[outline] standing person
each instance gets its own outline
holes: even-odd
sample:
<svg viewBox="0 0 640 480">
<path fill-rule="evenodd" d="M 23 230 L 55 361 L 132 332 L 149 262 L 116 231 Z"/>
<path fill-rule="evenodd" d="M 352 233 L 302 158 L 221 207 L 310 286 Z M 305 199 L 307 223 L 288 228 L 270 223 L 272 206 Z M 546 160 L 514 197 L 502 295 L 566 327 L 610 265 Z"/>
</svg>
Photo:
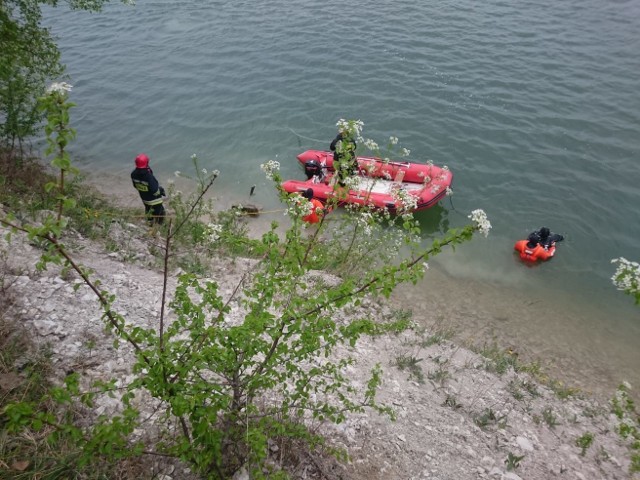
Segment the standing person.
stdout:
<svg viewBox="0 0 640 480">
<path fill-rule="evenodd" d="M 131 174 L 133 185 L 137 190 L 145 207 L 145 213 L 148 217 L 149 224 L 161 224 L 164 222 L 165 212 L 162 199 L 165 195 L 164 187 L 160 186 L 149 165 L 149 157 L 145 154 L 139 154 L 135 159 L 135 168 Z"/>
<path fill-rule="evenodd" d="M 301 194 L 301 195 L 312 203 L 312 209 L 310 214 L 302 218 L 302 220 L 308 223 L 314 224 L 319 223 L 324 213 L 324 205 L 318 200 L 313 197 L 314 193 L 312 188 L 309 188 Z M 320 209 L 320 214 L 318 213 L 318 209 Z"/>
<path fill-rule="evenodd" d="M 353 133 L 345 126 L 340 126 L 339 132 L 330 145 L 330 150 L 334 152 L 334 160 L 333 165 L 338 184 L 344 187 L 344 181 L 348 176 L 356 175 L 358 164 L 357 165 L 356 151 L 357 145 Z"/>
</svg>

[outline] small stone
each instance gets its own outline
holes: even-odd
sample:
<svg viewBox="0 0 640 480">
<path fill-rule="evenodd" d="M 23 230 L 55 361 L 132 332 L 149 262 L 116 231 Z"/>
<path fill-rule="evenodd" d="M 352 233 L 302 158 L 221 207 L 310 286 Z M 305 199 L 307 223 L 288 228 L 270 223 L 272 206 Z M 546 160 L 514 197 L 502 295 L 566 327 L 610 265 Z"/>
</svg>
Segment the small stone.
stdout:
<svg viewBox="0 0 640 480">
<path fill-rule="evenodd" d="M 507 472 L 502 476 L 502 480 L 522 480 L 522 478 L 516 474 L 512 472 Z"/>
<path fill-rule="evenodd" d="M 503 474 L 502 470 L 501 469 L 497 467 L 493 467 L 489 472 L 490 477 L 491 476 L 495 476 L 499 478 L 501 478 Z"/>
<path fill-rule="evenodd" d="M 530 440 L 525 437 L 519 436 L 516 439 L 516 444 L 523 450 L 528 451 L 532 451 L 535 449 L 534 448 Z"/>
</svg>

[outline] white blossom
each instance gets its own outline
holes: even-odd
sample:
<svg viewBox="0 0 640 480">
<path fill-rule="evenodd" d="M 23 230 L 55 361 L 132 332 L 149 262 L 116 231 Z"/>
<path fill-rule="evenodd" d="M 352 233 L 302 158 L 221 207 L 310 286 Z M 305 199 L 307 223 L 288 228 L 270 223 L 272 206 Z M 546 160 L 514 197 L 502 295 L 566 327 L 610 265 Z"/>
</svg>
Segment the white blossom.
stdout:
<svg viewBox="0 0 640 480">
<path fill-rule="evenodd" d="M 423 262 L 423 264 L 422 265 L 425 271 L 429 270 L 429 264 L 427 262 Z"/>
<path fill-rule="evenodd" d="M 360 179 L 356 176 L 349 176 L 345 178 L 344 177 L 343 182 L 346 188 L 350 190 L 357 190 L 359 186 L 360 182 Z"/>
<path fill-rule="evenodd" d="M 617 269 L 611 279 L 617 289 L 629 294 L 636 295 L 640 294 L 640 265 L 638 262 L 630 261 L 623 257 L 612 259 L 611 263 L 618 263 Z"/>
<path fill-rule="evenodd" d="M 364 123 L 360 120 L 350 120 L 348 121 L 344 119 L 339 119 L 336 125 L 341 132 L 346 132 L 355 137 L 360 137 Z"/>
<path fill-rule="evenodd" d="M 404 188 L 400 187 L 392 190 L 391 193 L 392 198 L 400 205 L 399 211 L 404 211 L 411 212 L 417 208 L 418 197 L 407 192 Z"/>
<path fill-rule="evenodd" d="M 193 153 L 190 158 L 193 160 L 196 160 L 197 159 L 197 155 L 194 153 Z"/>
<path fill-rule="evenodd" d="M 273 160 L 269 160 L 269 161 L 265 163 L 260 165 L 260 168 L 264 171 L 267 178 L 269 179 L 273 179 L 274 177 L 275 172 L 279 171 L 280 167 L 280 163 L 277 161 Z"/>
<path fill-rule="evenodd" d="M 209 241 L 212 243 L 216 242 L 220 237 L 223 227 L 219 224 L 209 223 L 206 228 Z"/>
<path fill-rule="evenodd" d="M 402 148 L 401 153 L 402 156 L 409 156 L 410 154 L 410 150 L 405 148 Z"/>
<path fill-rule="evenodd" d="M 367 149 L 368 148 L 370 150 L 375 151 L 373 150 L 378 150 L 379 148 L 378 144 L 374 141 L 370 139 L 366 139 L 364 143 Z"/>
<path fill-rule="evenodd" d="M 491 228 L 491 224 L 488 219 L 486 213 L 481 209 L 477 209 L 473 211 L 468 217 L 476 224 L 476 229 L 486 237 L 487 237 Z"/>
<path fill-rule="evenodd" d="M 46 93 L 48 94 L 59 93 L 63 93 L 70 92 L 73 86 L 65 82 L 56 82 L 54 83 L 53 83 L 47 88 Z"/>
<path fill-rule="evenodd" d="M 206 168 L 202 168 L 201 172 L 202 172 L 203 175 L 207 175 L 207 173 L 208 173 Z"/>
<path fill-rule="evenodd" d="M 288 208 L 286 209 L 284 214 L 290 216 L 294 218 L 299 217 L 304 217 L 311 214 L 313 210 L 313 204 L 300 194 L 294 194 L 288 198 Z"/>
<path fill-rule="evenodd" d="M 446 196 L 450 196 L 454 194 L 453 193 L 452 189 L 448 186 L 446 188 Z"/>
<path fill-rule="evenodd" d="M 180 177 L 181 176 L 181 172 L 178 170 L 174 172 L 174 176 L 176 177 Z"/>
<path fill-rule="evenodd" d="M 392 145 L 396 145 L 398 142 L 398 138 L 394 136 L 390 136 L 389 140 Z"/>
</svg>

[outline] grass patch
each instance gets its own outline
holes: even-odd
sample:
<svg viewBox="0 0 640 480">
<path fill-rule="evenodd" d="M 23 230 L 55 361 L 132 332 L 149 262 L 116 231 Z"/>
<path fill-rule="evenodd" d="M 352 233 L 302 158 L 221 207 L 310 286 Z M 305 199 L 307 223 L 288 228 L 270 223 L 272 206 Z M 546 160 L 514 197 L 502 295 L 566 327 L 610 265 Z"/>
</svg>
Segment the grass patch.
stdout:
<svg viewBox="0 0 640 480">
<path fill-rule="evenodd" d="M 396 356 L 396 359 L 392 362 L 392 366 L 396 367 L 402 371 L 409 371 L 409 378 L 413 378 L 419 383 L 423 384 L 425 380 L 423 370 L 419 364 L 423 359 L 416 357 L 412 355 L 403 355 Z"/>
</svg>

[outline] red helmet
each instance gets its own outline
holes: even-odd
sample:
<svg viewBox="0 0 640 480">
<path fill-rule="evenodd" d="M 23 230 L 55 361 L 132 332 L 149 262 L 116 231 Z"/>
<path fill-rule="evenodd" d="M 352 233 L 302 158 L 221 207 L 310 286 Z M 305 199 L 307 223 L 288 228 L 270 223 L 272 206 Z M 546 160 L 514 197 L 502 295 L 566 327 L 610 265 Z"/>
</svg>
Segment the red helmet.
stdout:
<svg viewBox="0 0 640 480">
<path fill-rule="evenodd" d="M 135 158 L 135 162 L 136 168 L 148 168 L 149 164 L 149 157 L 145 154 L 140 154 Z"/>
</svg>

